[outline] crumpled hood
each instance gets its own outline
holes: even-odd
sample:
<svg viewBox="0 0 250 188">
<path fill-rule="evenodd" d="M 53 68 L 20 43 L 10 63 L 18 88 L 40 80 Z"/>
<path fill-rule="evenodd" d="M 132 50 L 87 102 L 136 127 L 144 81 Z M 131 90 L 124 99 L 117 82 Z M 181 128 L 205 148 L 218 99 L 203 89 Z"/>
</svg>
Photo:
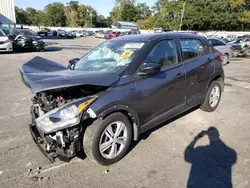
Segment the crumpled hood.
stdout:
<svg viewBox="0 0 250 188">
<path fill-rule="evenodd" d="M 31 88 L 32 92 L 35 93 L 43 91 L 66 88 L 70 87 L 86 85 L 106 86 L 110 86 L 119 79 L 119 75 L 114 74 L 110 73 L 100 72 L 92 72 L 80 71 L 70 70 L 65 66 L 44 58 L 40 57 L 35 57 L 28 62 L 23 65 L 20 69 L 22 79 L 25 85 Z"/>
</svg>

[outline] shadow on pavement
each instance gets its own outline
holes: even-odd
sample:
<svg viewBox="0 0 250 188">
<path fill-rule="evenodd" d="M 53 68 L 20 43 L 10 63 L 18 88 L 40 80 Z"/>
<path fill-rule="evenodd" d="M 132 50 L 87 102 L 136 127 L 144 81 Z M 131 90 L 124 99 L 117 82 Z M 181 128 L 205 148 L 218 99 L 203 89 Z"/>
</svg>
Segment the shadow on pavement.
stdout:
<svg viewBox="0 0 250 188">
<path fill-rule="evenodd" d="M 60 51 L 63 49 L 61 47 L 53 46 L 47 46 L 46 48 L 45 46 L 44 52 L 53 52 Z"/>
<path fill-rule="evenodd" d="M 223 188 L 232 188 L 232 167 L 237 161 L 237 154 L 235 150 L 229 147 L 220 139 L 220 135 L 218 130 L 214 127 L 210 127 L 207 131 L 203 131 L 196 136 L 193 140 L 187 147 L 184 153 L 184 160 L 192 165 L 191 168 L 187 184 L 187 188 Z M 190 113 L 200 108 L 199 107 L 195 107 L 155 127 L 139 136 L 139 140 L 131 144 L 130 151 L 132 151 L 141 140 L 146 140 L 152 133 L 158 129 L 171 123 L 180 118 L 185 116 Z M 201 146 L 194 148 L 197 141 L 205 135 L 207 135 L 209 139 L 210 143 L 208 146 Z"/>
<path fill-rule="evenodd" d="M 67 38 L 69 37 L 65 38 L 67 37 L 53 36 L 42 36 L 40 37 L 44 40 L 66 40 L 68 39 L 71 40 L 75 38 Z"/>
<path fill-rule="evenodd" d="M 184 153 L 184 157 L 185 161 L 191 164 L 191 168 L 187 185 L 188 188 L 212 188 L 210 187 L 217 188 L 232 188 L 232 166 L 236 163 L 237 159 L 237 155 L 236 151 L 229 147 L 220 139 L 220 135 L 218 130 L 214 127 L 210 127 L 207 131 L 203 131 L 196 136 L 186 149 Z M 199 146 L 195 148 L 195 145 L 199 139 L 205 136 L 206 134 L 209 138 L 210 144 L 206 146 Z"/>
</svg>

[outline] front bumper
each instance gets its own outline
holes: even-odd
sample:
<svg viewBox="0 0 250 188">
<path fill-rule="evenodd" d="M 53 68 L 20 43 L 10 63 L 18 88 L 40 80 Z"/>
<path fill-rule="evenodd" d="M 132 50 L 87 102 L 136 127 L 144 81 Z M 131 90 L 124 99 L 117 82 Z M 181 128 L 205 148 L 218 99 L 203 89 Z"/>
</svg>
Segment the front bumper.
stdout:
<svg viewBox="0 0 250 188">
<path fill-rule="evenodd" d="M 60 131 L 60 133 L 64 135 L 62 137 L 58 137 L 56 134 L 52 135 L 47 135 L 41 130 L 36 126 L 35 119 L 36 119 L 35 114 L 35 110 L 34 106 L 31 106 L 31 110 L 32 122 L 29 126 L 30 133 L 34 141 L 38 147 L 41 152 L 52 162 L 54 162 L 55 158 L 59 157 L 58 158 L 63 161 L 68 161 L 77 155 L 75 154 L 82 149 L 81 143 L 80 141 L 82 137 L 81 138 L 80 130 L 80 126 L 76 126 L 76 127 L 69 130 L 68 131 L 68 136 L 65 130 Z"/>
<path fill-rule="evenodd" d="M 0 44 L 0 52 L 9 52 L 13 51 L 13 46 L 11 42 L 10 42 L 6 44 Z"/>
<path fill-rule="evenodd" d="M 37 51 L 42 50 L 45 48 L 45 43 L 42 41 L 37 41 L 36 43 L 32 42 L 28 42 L 18 43 L 15 44 L 15 48 L 17 49 L 32 50 L 39 50 Z"/>
<path fill-rule="evenodd" d="M 44 146 L 45 146 L 45 145 L 44 141 L 39 133 L 39 132 L 36 127 L 35 125 L 30 124 L 29 127 L 30 133 L 34 141 L 38 147 L 41 152 L 52 162 L 54 162 L 54 161 L 57 156 L 57 154 L 55 153 L 48 153 L 46 150 Z"/>
</svg>

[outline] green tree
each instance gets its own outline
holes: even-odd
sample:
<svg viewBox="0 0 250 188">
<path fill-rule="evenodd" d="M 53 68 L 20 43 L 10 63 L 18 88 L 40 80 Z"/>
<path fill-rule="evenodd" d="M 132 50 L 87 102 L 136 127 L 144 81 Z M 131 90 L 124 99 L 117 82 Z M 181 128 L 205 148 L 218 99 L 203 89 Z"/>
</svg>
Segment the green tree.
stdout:
<svg viewBox="0 0 250 188">
<path fill-rule="evenodd" d="M 148 7 L 146 3 L 139 3 L 136 5 L 137 13 L 137 18 L 135 19 L 140 20 L 145 20 L 149 18 L 152 14 L 152 12 L 149 6 Z"/>
<path fill-rule="evenodd" d="M 180 19 L 182 6 L 181 1 L 176 1 L 162 0 L 158 0 L 155 5 L 154 8 L 154 14 L 155 14 L 153 19 L 155 24 L 154 23 L 154 27 L 161 27 L 167 29 L 173 29 L 175 30 L 179 28 Z"/>
<path fill-rule="evenodd" d="M 78 1 L 70 1 L 65 8 L 65 12 L 67 19 L 66 24 L 67 22 L 67 26 L 76 27 L 78 26 L 79 15 L 78 11 L 79 3 Z"/>
<path fill-rule="evenodd" d="M 110 18 L 112 21 L 113 22 L 121 20 L 120 15 L 120 8 L 118 7 L 117 7 L 113 8 L 113 9 L 110 13 Z"/>
<path fill-rule="evenodd" d="M 112 17 L 110 16 L 106 18 L 106 23 L 107 27 L 111 27 L 111 26 L 113 23 Z"/>
<path fill-rule="evenodd" d="M 90 27 L 93 26 L 91 27 L 96 27 L 97 24 L 98 26 L 98 14 L 96 10 L 92 7 L 90 6 L 86 6 L 87 11 L 86 18 L 86 26 Z"/>
<path fill-rule="evenodd" d="M 25 24 L 29 25 L 31 23 L 29 19 L 29 16 L 26 11 L 17 7 L 15 7 L 16 20 L 17 24 L 23 24 L 27 25 Z"/>
<path fill-rule="evenodd" d="M 34 21 L 35 25 L 46 25 L 50 26 L 50 25 L 47 20 L 47 16 L 46 16 L 45 12 L 44 12 L 40 10 L 39 9 L 36 13 L 35 22 Z"/>
<path fill-rule="evenodd" d="M 137 13 L 138 13 L 136 8 L 134 4 L 130 3 L 125 3 L 121 5 L 120 10 L 120 17 L 121 21 L 126 21 L 133 22 L 138 21 L 136 20 L 138 16 L 137 17 Z"/>
<path fill-rule="evenodd" d="M 51 26 L 66 26 L 66 20 L 67 20 L 64 9 L 64 5 L 61 3 L 55 2 L 57 3 L 54 3 L 50 4 L 45 7 L 45 11 L 48 24 Z"/>
<path fill-rule="evenodd" d="M 150 29 L 154 28 L 154 23 L 153 16 L 149 16 L 146 20 L 138 20 L 137 23 L 137 27 L 140 29 Z"/>
</svg>

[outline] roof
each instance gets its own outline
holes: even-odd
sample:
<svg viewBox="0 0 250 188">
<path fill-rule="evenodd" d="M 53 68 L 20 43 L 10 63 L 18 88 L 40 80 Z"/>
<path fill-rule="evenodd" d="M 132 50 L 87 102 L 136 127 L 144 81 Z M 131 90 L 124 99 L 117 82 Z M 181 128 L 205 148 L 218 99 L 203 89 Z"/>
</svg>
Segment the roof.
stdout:
<svg viewBox="0 0 250 188">
<path fill-rule="evenodd" d="M 116 22 L 122 25 L 130 26 L 137 27 L 136 24 L 135 24 L 131 22 L 128 22 L 118 21 Z"/>
<path fill-rule="evenodd" d="M 159 40 L 167 38 L 176 37 L 185 37 L 198 38 L 203 39 L 206 37 L 195 34 L 185 33 L 173 32 L 170 32 L 166 33 L 158 33 L 144 34 L 130 35 L 118 37 L 112 40 L 119 40 L 136 41 L 144 41 Z"/>
</svg>

